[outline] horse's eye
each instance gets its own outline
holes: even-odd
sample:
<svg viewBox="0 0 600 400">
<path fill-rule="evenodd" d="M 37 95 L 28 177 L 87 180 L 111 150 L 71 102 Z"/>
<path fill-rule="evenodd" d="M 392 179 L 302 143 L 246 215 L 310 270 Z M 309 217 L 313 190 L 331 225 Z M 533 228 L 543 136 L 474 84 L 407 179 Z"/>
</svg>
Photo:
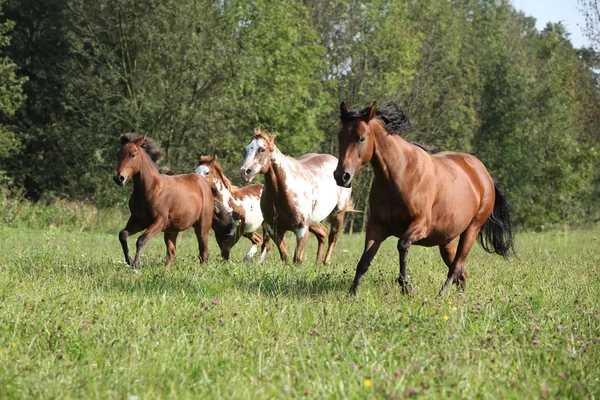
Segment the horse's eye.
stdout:
<svg viewBox="0 0 600 400">
<path fill-rule="evenodd" d="M 264 153 L 266 151 L 265 148 L 259 148 L 259 152 L 262 153 Z"/>
<path fill-rule="evenodd" d="M 366 138 L 366 136 L 360 136 L 359 138 L 359 142 L 365 142 Z"/>
<path fill-rule="evenodd" d="M 133 160 L 136 156 L 136 154 L 134 153 L 133 154 L 132 152 L 131 157 Z"/>
</svg>

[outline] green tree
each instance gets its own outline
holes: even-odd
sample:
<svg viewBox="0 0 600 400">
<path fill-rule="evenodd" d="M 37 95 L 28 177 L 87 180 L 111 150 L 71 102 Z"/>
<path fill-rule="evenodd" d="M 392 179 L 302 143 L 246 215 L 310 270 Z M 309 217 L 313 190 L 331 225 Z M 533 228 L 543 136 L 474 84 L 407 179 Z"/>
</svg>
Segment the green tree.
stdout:
<svg viewBox="0 0 600 400">
<path fill-rule="evenodd" d="M 26 80 L 26 78 L 17 75 L 17 66 L 12 59 L 7 56 L 0 53 L 0 155 L 0 184 L 4 186 L 11 182 L 7 178 L 4 161 L 7 157 L 18 149 L 20 143 L 13 130 L 11 119 L 22 104 L 25 98 L 22 87 Z M 14 27 L 14 21 L 6 20 L 0 24 L 0 49 L 3 49 L 10 44 L 10 38 L 8 35 Z M 0 17 L 3 15 L 2 8 L 5 2 L 4 0 L 0 0 Z"/>
</svg>

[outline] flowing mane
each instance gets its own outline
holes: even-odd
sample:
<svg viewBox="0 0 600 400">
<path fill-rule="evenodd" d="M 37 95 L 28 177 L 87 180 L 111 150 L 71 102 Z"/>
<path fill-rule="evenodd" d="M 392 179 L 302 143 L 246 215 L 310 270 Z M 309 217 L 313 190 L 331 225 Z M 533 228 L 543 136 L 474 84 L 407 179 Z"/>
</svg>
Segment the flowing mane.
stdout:
<svg viewBox="0 0 600 400">
<path fill-rule="evenodd" d="M 146 137 L 141 147 L 142 147 L 149 156 L 154 163 L 158 165 L 158 162 L 164 158 L 164 153 L 162 149 L 157 145 L 153 139 Z M 136 132 L 130 132 L 128 133 L 123 133 L 121 136 L 123 143 L 132 142 L 142 137 Z"/>
<path fill-rule="evenodd" d="M 390 134 L 395 134 L 399 135 L 406 131 L 412 129 L 412 125 L 402 109 L 395 102 L 390 102 L 376 109 L 376 119 L 382 122 L 386 130 Z M 349 122 L 358 119 L 363 119 L 368 117 L 371 107 L 371 106 L 363 108 L 358 108 L 345 113 L 341 113 L 340 118 L 342 123 Z M 411 141 L 408 142 L 428 152 L 434 151 L 435 147 L 424 145 Z"/>
</svg>

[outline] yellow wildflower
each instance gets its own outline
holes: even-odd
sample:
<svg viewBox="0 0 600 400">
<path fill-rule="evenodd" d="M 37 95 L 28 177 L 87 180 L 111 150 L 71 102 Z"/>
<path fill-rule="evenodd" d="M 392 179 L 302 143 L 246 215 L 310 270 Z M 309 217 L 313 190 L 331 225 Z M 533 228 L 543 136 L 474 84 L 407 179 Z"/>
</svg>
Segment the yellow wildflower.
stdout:
<svg viewBox="0 0 600 400">
<path fill-rule="evenodd" d="M 444 318 L 443 316 L 444 320 L 446 320 L 446 322 L 449 318 L 449 316 L 445 315 L 444 314 Z"/>
<path fill-rule="evenodd" d="M 12 346 L 13 348 L 17 346 L 18 345 L 14 342 L 13 341 Z"/>
<path fill-rule="evenodd" d="M 372 383 L 371 379 L 369 378 L 368 378 L 364 380 L 364 386 L 368 388 L 371 387 Z"/>
<path fill-rule="evenodd" d="M 452 307 L 452 311 L 457 311 L 457 308 L 456 307 Z"/>
<path fill-rule="evenodd" d="M 448 305 L 452 305 L 452 301 L 448 301 L 447 303 Z"/>
</svg>

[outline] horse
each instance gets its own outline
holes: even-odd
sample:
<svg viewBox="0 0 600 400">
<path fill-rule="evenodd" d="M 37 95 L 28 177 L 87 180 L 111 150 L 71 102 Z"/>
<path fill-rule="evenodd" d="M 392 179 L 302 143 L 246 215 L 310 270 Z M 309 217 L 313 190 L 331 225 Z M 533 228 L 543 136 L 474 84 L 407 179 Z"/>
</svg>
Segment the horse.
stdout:
<svg viewBox="0 0 600 400">
<path fill-rule="evenodd" d="M 481 161 L 472 155 L 455 152 L 444 152 L 429 154 L 423 146 L 407 142 L 399 134 L 410 126 L 408 119 L 395 103 L 389 103 L 378 109 L 375 102 L 368 108 L 350 110 L 343 101 L 340 106 L 341 128 L 338 135 L 339 147 L 339 161 L 334 173 L 335 181 L 342 187 L 351 187 L 352 179 L 364 164 L 371 163 L 374 171 L 374 178 L 369 198 L 371 212 L 367 223 L 364 250 L 357 267 L 350 293 L 355 295 L 361 278 L 367 271 L 382 242 L 390 236 L 399 238 L 397 245 L 400 261 L 400 274 L 398 281 L 404 294 L 414 291 L 406 277 L 406 261 L 410 245 L 438 246 L 442 258 L 448 269 L 447 278 L 439 293 L 441 297 L 454 283 L 463 290 L 467 282 L 464 263 L 476 239 L 488 253 L 496 253 L 507 259 L 514 250 L 514 229 L 509 204 L 497 181 L 493 180 Z"/>
<path fill-rule="evenodd" d="M 332 175 L 338 160 L 332 155 L 309 153 L 296 159 L 282 154 L 275 144 L 275 135 L 269 135 L 266 131 L 256 130 L 245 150 L 245 158 L 240 170 L 241 178 L 248 182 L 260 173 L 266 176 L 260 204 L 267 231 L 276 242 L 282 261 L 287 262 L 289 257 L 284 235 L 286 231 L 295 231 L 297 240 L 297 245 L 294 256 L 294 263 L 302 263 L 304 250 L 308 240 L 307 230 L 314 234 L 318 239 L 317 264 L 321 262 L 327 230 L 321 223 L 326 217 L 331 222 L 331 229 L 325 263 L 329 263 L 342 226 L 345 213 L 352 207 L 351 196 L 351 189 L 338 187 Z"/>
<path fill-rule="evenodd" d="M 157 163 L 162 157 L 162 152 L 151 138 L 133 132 L 120 134 L 120 149 L 117 155 L 118 162 L 116 172 L 113 179 L 117 185 L 124 186 L 129 179 L 133 179 L 133 192 L 129 200 L 129 207 L 131 214 L 125 228 L 118 235 L 125 257 L 126 263 L 136 270 L 140 267 L 140 254 L 147 242 L 158 233 L 164 232 L 164 241 L 167 249 L 166 268 L 169 268 L 176 255 L 176 240 L 179 232 L 193 226 L 198 241 L 200 262 L 208 261 L 208 239 L 214 208 L 213 196 L 206 180 L 197 174 L 187 174 L 170 176 L 160 173 Z M 137 240 L 135 258 L 132 262 L 127 243 L 127 236 L 146 230 Z"/>
<path fill-rule="evenodd" d="M 222 168 L 217 162 L 217 154 L 212 157 L 201 156 L 195 172 L 205 177 L 209 182 L 214 198 L 222 203 L 224 207 L 215 206 L 215 215 L 228 214 L 230 223 L 225 225 L 221 224 L 219 218 L 214 218 L 212 226 L 223 258 L 229 260 L 231 248 L 236 244 L 242 235 L 251 241 L 252 247 L 246 254 L 243 261 L 248 261 L 255 255 L 259 246 L 261 246 L 261 252 L 259 263 L 263 261 L 270 249 L 270 243 L 268 233 L 264 229 L 264 240 L 256 231 L 263 223 L 263 218 L 260 206 L 260 200 L 263 188 L 262 184 L 249 185 L 241 188 L 233 185 L 225 175 Z"/>
</svg>

